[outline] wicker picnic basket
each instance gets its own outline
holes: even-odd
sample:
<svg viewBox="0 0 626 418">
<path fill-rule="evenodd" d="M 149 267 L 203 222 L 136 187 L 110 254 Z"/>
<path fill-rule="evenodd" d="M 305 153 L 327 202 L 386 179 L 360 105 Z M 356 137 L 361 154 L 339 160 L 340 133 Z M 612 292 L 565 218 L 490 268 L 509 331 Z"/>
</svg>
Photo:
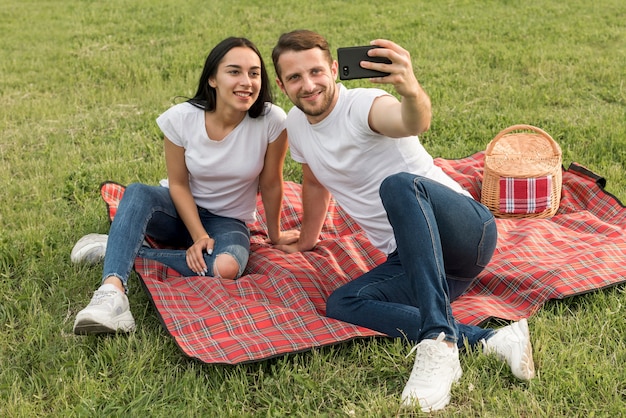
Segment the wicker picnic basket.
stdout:
<svg viewBox="0 0 626 418">
<path fill-rule="evenodd" d="M 501 131 L 488 145 L 485 152 L 483 181 L 481 195 L 481 202 L 490 209 L 494 216 L 501 218 L 544 218 L 553 216 L 558 210 L 561 196 L 562 182 L 562 155 L 560 147 L 549 134 L 539 128 L 529 125 L 513 125 Z"/>
</svg>

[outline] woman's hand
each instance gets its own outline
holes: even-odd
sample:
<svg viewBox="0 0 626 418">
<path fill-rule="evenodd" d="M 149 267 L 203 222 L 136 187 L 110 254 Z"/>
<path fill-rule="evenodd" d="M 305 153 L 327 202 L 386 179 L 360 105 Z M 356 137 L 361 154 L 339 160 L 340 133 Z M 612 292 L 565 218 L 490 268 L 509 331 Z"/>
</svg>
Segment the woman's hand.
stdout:
<svg viewBox="0 0 626 418">
<path fill-rule="evenodd" d="M 187 263 L 190 269 L 200 276 L 206 276 L 208 269 L 204 259 L 204 253 L 211 255 L 214 247 L 215 241 L 207 235 L 195 241 L 193 245 L 187 249 L 186 258 Z"/>
</svg>

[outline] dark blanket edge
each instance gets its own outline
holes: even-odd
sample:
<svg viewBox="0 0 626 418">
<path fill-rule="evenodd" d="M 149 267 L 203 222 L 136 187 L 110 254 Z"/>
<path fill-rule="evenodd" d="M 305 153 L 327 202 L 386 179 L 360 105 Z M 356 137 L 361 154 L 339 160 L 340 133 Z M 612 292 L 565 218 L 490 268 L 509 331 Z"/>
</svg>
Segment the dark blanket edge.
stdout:
<svg viewBox="0 0 626 418">
<path fill-rule="evenodd" d="M 572 161 L 566 171 L 573 171 L 580 174 L 585 176 L 593 180 L 603 193 L 609 196 L 617 202 L 622 208 L 626 208 L 626 206 L 613 194 L 609 192 L 605 189 L 607 182 L 605 178 L 601 176 L 581 165 Z"/>
</svg>

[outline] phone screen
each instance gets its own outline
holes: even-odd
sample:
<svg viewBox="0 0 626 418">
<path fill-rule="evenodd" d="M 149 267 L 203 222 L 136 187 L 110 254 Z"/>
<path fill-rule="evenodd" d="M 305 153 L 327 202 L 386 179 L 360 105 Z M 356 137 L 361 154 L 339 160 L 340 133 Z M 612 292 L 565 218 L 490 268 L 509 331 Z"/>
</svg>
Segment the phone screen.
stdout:
<svg viewBox="0 0 626 418">
<path fill-rule="evenodd" d="M 366 52 L 373 48 L 379 48 L 376 46 L 369 45 L 367 46 L 343 47 L 337 49 L 337 55 L 338 59 L 340 80 L 347 80 L 368 78 L 377 77 L 381 77 L 389 75 L 388 73 L 366 69 L 360 66 L 360 61 L 368 61 L 391 64 L 389 59 L 381 57 L 369 57 Z"/>
</svg>

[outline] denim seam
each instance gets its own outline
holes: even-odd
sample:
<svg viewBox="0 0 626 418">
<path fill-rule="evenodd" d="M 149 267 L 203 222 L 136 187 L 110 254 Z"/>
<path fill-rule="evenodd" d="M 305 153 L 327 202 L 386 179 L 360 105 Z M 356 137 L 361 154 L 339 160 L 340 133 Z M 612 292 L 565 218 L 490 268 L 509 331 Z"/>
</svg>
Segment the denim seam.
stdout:
<svg viewBox="0 0 626 418">
<path fill-rule="evenodd" d="M 487 221 L 483 223 L 482 234 L 481 239 L 478 245 L 478 251 L 477 256 L 476 265 L 482 267 L 486 267 L 488 263 L 483 263 L 482 261 L 484 249 L 484 243 L 486 236 L 486 231 L 489 226 L 493 223 L 495 223 L 495 220 L 496 219 L 492 218 Z"/>
<path fill-rule="evenodd" d="M 432 225 L 426 213 L 417 185 L 419 179 L 415 178 L 413 181 L 413 185 L 415 197 L 422 213 L 422 215 L 426 222 L 430 236 L 431 242 L 435 242 L 435 238 Z M 447 324 L 450 328 L 454 328 L 453 324 L 456 322 L 451 313 L 450 301 L 448 296 L 444 291 L 444 300 L 446 305 L 445 312 Z M 445 263 L 437 256 L 436 252 L 433 252 L 433 256 L 436 261 L 437 271 L 439 280 L 445 280 L 445 271 L 441 272 L 441 266 Z M 451 338 L 451 342 L 456 342 L 456 335 L 448 336 L 446 334 L 446 339 Z M 428 337 L 432 339 L 432 335 Z"/>
<path fill-rule="evenodd" d="M 356 296 L 361 297 L 362 292 L 366 289 L 370 287 L 374 287 L 381 283 L 384 283 L 391 280 L 395 280 L 397 277 L 401 276 L 407 273 L 391 276 L 387 276 L 384 280 L 379 280 L 375 283 L 369 283 L 368 285 L 361 287 L 357 293 L 356 292 Z M 366 299 L 368 300 L 372 300 L 376 301 L 376 299 Z"/>
</svg>

